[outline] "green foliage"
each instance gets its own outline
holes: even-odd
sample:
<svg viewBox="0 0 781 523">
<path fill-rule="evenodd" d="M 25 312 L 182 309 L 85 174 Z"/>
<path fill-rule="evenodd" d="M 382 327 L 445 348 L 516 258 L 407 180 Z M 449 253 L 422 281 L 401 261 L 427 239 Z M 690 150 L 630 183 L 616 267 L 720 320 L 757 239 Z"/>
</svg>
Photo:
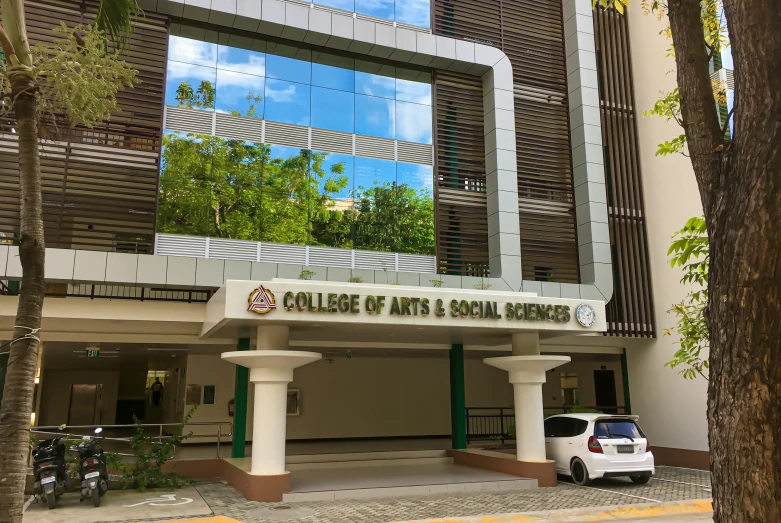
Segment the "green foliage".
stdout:
<svg viewBox="0 0 781 523">
<path fill-rule="evenodd" d="M 482 281 L 475 284 L 474 287 L 477 290 L 487 290 L 491 288 L 493 286 L 489 283 L 484 281 Z"/>
<path fill-rule="evenodd" d="M 110 113 L 117 109 L 116 94 L 127 87 L 132 87 L 141 81 L 136 78 L 137 71 L 131 69 L 124 61 L 120 60 L 118 52 L 106 50 L 105 34 L 94 26 L 77 26 L 71 29 L 63 23 L 53 31 L 57 36 L 52 43 L 39 43 L 33 50 L 33 73 L 39 78 L 40 90 L 38 98 L 39 110 L 43 113 L 65 113 L 71 125 L 79 124 L 89 127 L 110 119 Z"/>
<path fill-rule="evenodd" d="M 167 472 L 163 470 L 163 466 L 175 455 L 175 446 L 188 438 L 192 433 L 184 434 L 184 428 L 194 413 L 197 407 L 193 407 L 185 416 L 172 435 L 160 439 L 156 436 L 147 436 L 140 421 L 134 417 L 136 428 L 135 434 L 130 438 L 129 443 L 135 459 L 135 463 L 131 465 L 125 464 L 116 454 L 111 454 L 107 459 L 107 466 L 122 473 L 123 488 L 134 486 L 143 492 L 147 488 L 179 488 L 183 485 L 192 481 L 172 471 Z"/>
<path fill-rule="evenodd" d="M 703 357 L 703 352 L 707 353 L 709 345 L 708 329 L 704 314 L 708 299 L 709 247 L 709 241 L 705 220 L 701 217 L 690 218 L 684 227 L 674 235 L 668 253 L 671 257 L 670 262 L 671 267 L 681 267 L 684 273 L 680 283 L 693 287 L 681 302 L 673 305 L 669 311 L 677 317 L 675 327 L 663 331 L 666 336 L 677 335 L 679 348 L 671 360 L 664 365 L 672 369 L 680 367 L 679 373 L 686 379 L 693 379 L 699 376 L 708 379 L 705 373 L 708 368 L 708 360 Z"/>
<path fill-rule="evenodd" d="M 299 275 L 297 279 L 304 280 L 311 280 L 312 278 L 316 273 L 313 271 L 306 270 L 302 270 Z"/>
<path fill-rule="evenodd" d="M 572 405 L 567 409 L 567 413 L 601 413 L 603 412 L 599 410 L 591 409 L 587 408 L 580 405 Z"/>
<path fill-rule="evenodd" d="M 326 169 L 328 154 L 303 149 L 290 158 L 273 158 L 271 147 L 265 144 L 195 134 L 169 133 L 164 136 L 158 212 L 158 232 L 281 243 L 429 254 L 434 254 L 434 203 L 430 191 L 392 182 L 351 188 L 344 163 L 335 163 Z M 184 81 L 177 90 L 178 104 L 183 107 L 214 108 L 214 86 L 209 82 L 202 82 L 197 89 Z M 252 102 L 249 111 L 237 116 L 255 115 L 260 97 L 248 92 L 247 99 Z"/>
<path fill-rule="evenodd" d="M 353 283 L 363 283 L 364 281 L 362 277 L 358 276 L 351 276 L 348 280 L 348 282 Z"/>
<path fill-rule="evenodd" d="M 98 12 L 96 16 L 96 27 L 107 35 L 113 41 L 114 45 L 117 49 L 125 49 L 128 43 L 129 37 L 133 30 L 132 19 L 142 11 L 135 0 L 104 0 L 100 2 Z"/>
<path fill-rule="evenodd" d="M 625 8 L 629 6 L 629 0 L 592 0 L 592 9 L 599 5 L 606 9 L 611 8 L 615 8 L 615 10 L 621 14 L 624 14 Z"/>
<path fill-rule="evenodd" d="M 438 288 L 442 288 L 441 287 L 443 283 L 443 280 L 433 279 L 428 281 L 432 284 L 432 287 Z"/>
<path fill-rule="evenodd" d="M 656 101 L 652 109 L 644 112 L 642 116 L 657 116 L 665 118 L 668 121 L 674 119 L 682 128 L 683 122 L 681 114 L 681 100 L 679 88 L 676 87 L 674 90 Z M 659 145 L 655 156 L 664 156 L 675 153 L 682 153 L 687 139 L 685 134 L 681 134 L 670 141 L 666 141 Z"/>
</svg>

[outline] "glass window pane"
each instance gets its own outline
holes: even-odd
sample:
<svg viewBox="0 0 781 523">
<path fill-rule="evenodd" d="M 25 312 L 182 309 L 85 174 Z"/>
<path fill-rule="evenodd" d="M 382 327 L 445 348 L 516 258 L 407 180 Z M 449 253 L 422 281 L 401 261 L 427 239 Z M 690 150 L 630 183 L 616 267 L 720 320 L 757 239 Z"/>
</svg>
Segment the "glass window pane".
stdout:
<svg viewBox="0 0 781 523">
<path fill-rule="evenodd" d="M 356 70 L 355 77 L 355 92 L 367 95 L 388 98 L 395 98 L 395 78 L 378 74 Z"/>
<path fill-rule="evenodd" d="M 322 5 L 344 10 L 346 11 L 353 12 L 354 10 L 354 0 L 317 0 L 313 3 L 320 5 Z"/>
<path fill-rule="evenodd" d="M 158 199 L 157 223 L 156 230 L 161 233 L 165 233 L 200 236 L 206 236 L 211 228 L 211 221 L 210 205 L 213 138 L 180 132 L 164 131 Z"/>
<path fill-rule="evenodd" d="M 355 132 L 358 134 L 393 139 L 395 126 L 394 102 L 388 99 L 361 95 L 356 94 L 355 109 Z"/>
<path fill-rule="evenodd" d="M 308 150 L 271 145 L 270 150 L 271 160 L 264 165 L 263 178 L 262 207 L 263 220 L 262 225 L 262 241 L 290 244 L 299 244 L 303 245 L 307 243 L 309 174 L 311 154 Z"/>
<path fill-rule="evenodd" d="M 352 248 L 353 244 L 352 233 L 356 215 L 352 198 L 354 178 L 354 157 L 347 155 L 317 152 L 313 154 L 311 177 L 313 187 L 317 187 L 317 193 L 310 200 L 311 239 L 309 244 L 343 248 Z"/>
<path fill-rule="evenodd" d="M 354 92 L 355 83 L 354 60 L 350 58 L 341 57 L 325 53 L 317 53 L 312 64 L 312 85 L 345 91 Z"/>
<path fill-rule="evenodd" d="M 212 111 L 214 110 L 215 97 L 216 69 L 179 62 L 168 61 L 167 66 L 165 105 L 187 107 Z"/>
<path fill-rule="evenodd" d="M 431 84 L 414 81 L 406 80 L 398 78 L 396 81 L 396 100 L 410 102 L 425 105 L 431 105 Z"/>
<path fill-rule="evenodd" d="M 233 139 L 213 138 L 213 159 L 212 163 L 210 211 L 211 218 L 209 236 L 216 237 L 259 241 L 261 236 L 262 205 L 261 207 L 263 165 L 268 161 L 268 148 L 259 143 Z"/>
<path fill-rule="evenodd" d="M 266 79 L 265 118 L 269 120 L 306 126 L 310 125 L 310 86 L 273 79 Z"/>
<path fill-rule="evenodd" d="M 355 12 L 389 20 L 394 20 L 394 4 L 393 0 L 355 0 Z"/>
<path fill-rule="evenodd" d="M 403 102 L 396 102 L 396 136 L 397 140 L 428 144 L 432 144 L 432 114 L 431 107 L 422 105 Z"/>
<path fill-rule="evenodd" d="M 263 77 L 249 75 L 227 70 L 217 69 L 216 108 L 218 112 L 225 112 L 237 115 L 258 118 L 263 118 L 264 81 Z"/>
<path fill-rule="evenodd" d="M 355 179 L 354 200 L 357 214 L 354 229 L 354 244 L 357 249 L 380 251 L 393 251 L 395 246 L 396 178 L 396 167 L 395 162 L 391 161 L 359 157 L 355 157 Z"/>
<path fill-rule="evenodd" d="M 340 131 L 350 133 L 354 132 L 354 94 L 352 93 L 319 87 L 312 87 L 312 127 Z"/>
<path fill-rule="evenodd" d="M 397 228 L 396 252 L 400 252 L 431 255 L 435 254 L 435 241 L 433 187 L 433 167 L 425 165 L 402 163 L 397 163 L 397 186 L 395 223 Z"/>
<path fill-rule="evenodd" d="M 427 0 L 395 0 L 395 21 L 402 23 L 426 28 L 430 28 L 430 2 Z"/>
<path fill-rule="evenodd" d="M 196 65 L 215 67 L 217 62 L 217 45 L 212 43 L 175 36 L 170 36 L 169 41 L 168 60 Z"/>
<path fill-rule="evenodd" d="M 217 63 L 218 68 L 259 76 L 265 76 L 265 53 L 233 47 L 223 46 L 218 46 Z"/>
<path fill-rule="evenodd" d="M 266 73 L 267 77 L 307 84 L 311 82 L 311 61 L 292 58 L 272 54 L 268 54 L 266 58 Z"/>
</svg>

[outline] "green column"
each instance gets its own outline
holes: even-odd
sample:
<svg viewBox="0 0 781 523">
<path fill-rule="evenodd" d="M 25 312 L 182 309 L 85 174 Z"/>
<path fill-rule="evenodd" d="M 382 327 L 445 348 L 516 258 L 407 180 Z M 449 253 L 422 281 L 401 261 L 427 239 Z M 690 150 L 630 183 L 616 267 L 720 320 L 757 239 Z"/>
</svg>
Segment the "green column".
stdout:
<svg viewBox="0 0 781 523">
<path fill-rule="evenodd" d="M 620 357 L 621 361 L 622 376 L 625 411 L 626 414 L 631 414 L 631 406 L 630 393 L 628 373 L 628 369 L 626 353 L 625 347 Z"/>
<path fill-rule="evenodd" d="M 235 401 L 233 434 L 232 455 L 233 458 L 245 458 L 247 414 L 248 393 L 249 375 L 249 368 L 238 365 L 236 367 L 235 390 Z M 249 350 L 250 342 L 249 338 L 239 338 L 237 346 L 237 351 L 244 351 Z"/>
<path fill-rule="evenodd" d="M 451 425 L 452 449 L 466 449 L 467 445 L 466 438 L 466 418 L 465 395 L 464 368 L 464 352 L 463 345 L 457 344 L 453 344 L 449 353 L 450 373 L 451 411 Z"/>
</svg>

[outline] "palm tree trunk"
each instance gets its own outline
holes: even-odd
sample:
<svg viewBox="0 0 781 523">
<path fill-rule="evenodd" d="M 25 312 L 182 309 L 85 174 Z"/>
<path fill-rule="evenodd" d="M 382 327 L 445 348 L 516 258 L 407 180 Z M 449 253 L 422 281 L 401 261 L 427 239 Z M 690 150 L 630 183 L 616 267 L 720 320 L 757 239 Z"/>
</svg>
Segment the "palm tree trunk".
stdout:
<svg viewBox="0 0 781 523">
<path fill-rule="evenodd" d="M 23 274 L 13 338 L 17 342 L 11 343 L 2 404 L 0 408 L 0 500 L 0 523 L 21 523 L 29 443 L 30 414 L 33 406 L 34 382 L 40 342 L 38 336 L 41 320 L 44 295 L 44 259 L 45 253 L 43 224 L 39 151 L 35 89 L 35 83 L 27 75 L 13 75 L 11 81 L 19 147 L 21 224 L 19 250 Z"/>
</svg>

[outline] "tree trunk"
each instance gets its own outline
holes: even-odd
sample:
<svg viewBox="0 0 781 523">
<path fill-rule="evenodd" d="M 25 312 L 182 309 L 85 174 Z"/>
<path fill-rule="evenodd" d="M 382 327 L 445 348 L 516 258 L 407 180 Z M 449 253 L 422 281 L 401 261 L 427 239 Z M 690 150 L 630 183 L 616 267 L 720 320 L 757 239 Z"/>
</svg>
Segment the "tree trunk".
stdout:
<svg viewBox="0 0 781 523">
<path fill-rule="evenodd" d="M 710 240 L 709 304 L 705 312 L 710 334 L 710 379 L 708 393 L 709 444 L 716 523 L 781 522 L 781 313 L 781 118 L 781 3 L 776 0 L 723 0 L 735 66 L 735 102 L 734 141 L 725 143 L 718 121 L 708 70 L 698 0 L 669 0 L 668 7 L 676 55 L 678 83 L 681 91 L 682 109 L 689 150 L 700 191 Z"/>
<path fill-rule="evenodd" d="M 38 331 L 40 327 L 44 294 L 44 259 L 45 253 L 42 214 L 41 187 L 35 91 L 35 84 L 28 76 L 14 75 L 11 81 L 19 149 L 20 183 L 20 215 L 21 219 L 19 251 L 23 274 L 13 338 L 20 340 L 11 344 L 0 417 L 0 501 L 0 522 L 21 523 L 29 443 L 30 414 L 33 407 L 34 382 L 39 348 Z M 35 336 L 20 339 L 26 335 Z"/>
</svg>

